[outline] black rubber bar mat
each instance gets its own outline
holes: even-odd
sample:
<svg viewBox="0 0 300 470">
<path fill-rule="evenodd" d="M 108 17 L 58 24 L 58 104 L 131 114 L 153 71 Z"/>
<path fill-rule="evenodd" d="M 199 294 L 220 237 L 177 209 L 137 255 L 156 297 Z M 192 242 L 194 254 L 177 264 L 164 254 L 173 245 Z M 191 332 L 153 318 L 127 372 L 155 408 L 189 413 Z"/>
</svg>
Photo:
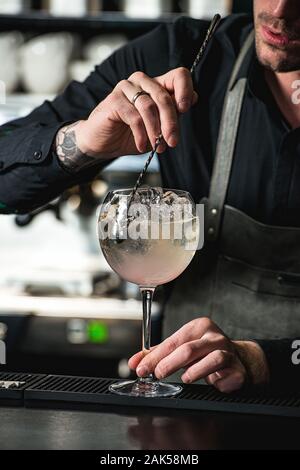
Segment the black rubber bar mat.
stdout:
<svg viewBox="0 0 300 470">
<path fill-rule="evenodd" d="M 98 378 L 50 375 L 44 376 L 37 376 L 26 374 L 0 374 L 0 383 L 5 380 L 26 381 L 22 386 L 23 390 L 11 388 L 5 389 L 0 388 L 0 406 L 3 398 L 7 397 L 7 393 L 18 393 L 22 392 L 25 406 L 48 406 L 57 402 L 71 408 L 72 404 L 93 405 L 102 405 L 106 404 L 120 406 L 167 408 L 182 410 L 200 410 L 272 415 L 290 417 L 300 417 L 300 391 L 289 395 L 281 393 L 273 394 L 267 389 L 253 390 L 246 390 L 229 394 L 223 394 L 208 386 L 202 385 L 186 385 L 177 397 L 169 398 L 148 398 L 119 396 L 109 392 L 108 386 L 117 380 Z"/>
<path fill-rule="evenodd" d="M 43 379 L 48 376 L 40 374 L 16 373 L 6 373 L 0 373 L 0 404 L 11 404 L 16 405 L 23 406 L 24 402 L 24 392 L 27 387 L 31 387 L 36 385 Z"/>
</svg>

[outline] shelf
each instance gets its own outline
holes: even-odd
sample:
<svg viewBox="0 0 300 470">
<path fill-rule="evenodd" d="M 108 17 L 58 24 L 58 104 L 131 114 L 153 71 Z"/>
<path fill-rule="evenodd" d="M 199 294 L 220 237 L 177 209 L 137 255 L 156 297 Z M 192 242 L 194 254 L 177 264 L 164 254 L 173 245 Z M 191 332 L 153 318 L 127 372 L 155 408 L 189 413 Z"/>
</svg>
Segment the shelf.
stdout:
<svg viewBox="0 0 300 470">
<path fill-rule="evenodd" d="M 130 32 L 138 34 L 152 29 L 162 23 L 171 22 L 181 14 L 167 14 L 156 19 L 136 18 L 131 18 L 117 12 L 103 12 L 97 16 L 73 17 L 60 17 L 52 16 L 46 13 L 40 12 L 31 12 L 15 15 L 0 15 L 0 28 L 1 32 L 15 29 L 24 32 L 44 32 L 42 33 L 61 31 L 63 30 L 81 33 L 107 31 L 119 31 Z"/>
</svg>

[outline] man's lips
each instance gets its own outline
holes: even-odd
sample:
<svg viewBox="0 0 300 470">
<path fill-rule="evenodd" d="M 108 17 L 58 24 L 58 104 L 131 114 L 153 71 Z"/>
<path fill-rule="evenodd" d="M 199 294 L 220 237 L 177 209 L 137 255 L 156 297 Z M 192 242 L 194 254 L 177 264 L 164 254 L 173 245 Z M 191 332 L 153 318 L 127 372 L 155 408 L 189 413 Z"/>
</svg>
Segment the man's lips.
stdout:
<svg viewBox="0 0 300 470">
<path fill-rule="evenodd" d="M 262 33 L 264 38 L 266 42 L 274 46 L 280 47 L 283 48 L 287 46 L 291 41 L 289 37 L 286 34 L 278 32 L 275 31 L 266 26 L 262 26 Z"/>
</svg>

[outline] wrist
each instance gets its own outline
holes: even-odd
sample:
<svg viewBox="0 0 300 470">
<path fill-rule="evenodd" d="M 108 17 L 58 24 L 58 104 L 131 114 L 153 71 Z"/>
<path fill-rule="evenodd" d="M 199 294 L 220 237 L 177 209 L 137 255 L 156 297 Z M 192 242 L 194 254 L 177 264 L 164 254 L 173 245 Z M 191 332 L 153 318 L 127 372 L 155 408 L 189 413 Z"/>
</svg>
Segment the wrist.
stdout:
<svg viewBox="0 0 300 470">
<path fill-rule="evenodd" d="M 252 341 L 233 341 L 234 346 L 239 357 L 247 372 L 248 376 L 249 382 L 254 385 L 261 385 L 269 383 L 270 378 L 270 374 L 267 360 L 263 350 L 256 342 Z"/>
<path fill-rule="evenodd" d="M 76 139 L 78 147 L 82 153 L 82 154 L 95 158 L 99 157 L 99 153 L 94 152 L 89 144 L 91 140 L 89 136 L 89 131 L 87 127 L 87 121 L 85 120 L 81 120 L 76 123 L 76 127 L 75 131 L 76 135 Z"/>
<path fill-rule="evenodd" d="M 83 121 L 79 121 L 72 124 L 70 124 L 60 129 L 57 134 L 54 146 L 55 153 L 62 166 L 66 169 L 74 173 L 78 172 L 97 163 L 97 158 L 85 153 L 87 148 L 79 137 L 81 135 L 80 131 Z"/>
</svg>

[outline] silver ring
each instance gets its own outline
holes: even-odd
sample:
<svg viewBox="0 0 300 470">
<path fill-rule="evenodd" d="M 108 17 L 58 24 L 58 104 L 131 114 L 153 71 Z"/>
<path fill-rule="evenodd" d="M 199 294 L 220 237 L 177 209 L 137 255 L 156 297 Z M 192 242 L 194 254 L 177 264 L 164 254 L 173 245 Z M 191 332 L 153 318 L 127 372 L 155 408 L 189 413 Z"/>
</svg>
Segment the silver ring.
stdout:
<svg viewBox="0 0 300 470">
<path fill-rule="evenodd" d="M 143 90 L 142 90 L 138 92 L 134 95 L 134 96 L 131 101 L 133 105 L 134 105 L 136 101 L 140 96 L 145 95 L 150 96 L 150 94 Z"/>
</svg>

